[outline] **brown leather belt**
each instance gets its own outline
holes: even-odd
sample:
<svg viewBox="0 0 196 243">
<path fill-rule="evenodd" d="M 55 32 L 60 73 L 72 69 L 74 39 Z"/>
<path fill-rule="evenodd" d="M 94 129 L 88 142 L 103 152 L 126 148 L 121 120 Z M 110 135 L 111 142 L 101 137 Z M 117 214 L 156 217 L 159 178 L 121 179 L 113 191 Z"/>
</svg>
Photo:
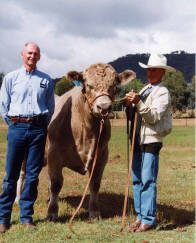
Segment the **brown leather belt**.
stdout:
<svg viewBox="0 0 196 243">
<path fill-rule="evenodd" d="M 28 117 L 20 117 L 16 116 L 10 117 L 10 121 L 14 123 L 31 123 L 40 122 L 45 120 L 47 116 L 45 115 L 38 115 L 40 116 Z"/>
</svg>

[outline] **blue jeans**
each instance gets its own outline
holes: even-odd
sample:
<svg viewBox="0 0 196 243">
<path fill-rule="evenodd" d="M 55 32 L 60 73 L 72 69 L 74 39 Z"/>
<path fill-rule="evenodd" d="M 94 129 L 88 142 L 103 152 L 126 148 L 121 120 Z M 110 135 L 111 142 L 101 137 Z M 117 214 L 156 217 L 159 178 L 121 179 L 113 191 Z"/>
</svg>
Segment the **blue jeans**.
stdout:
<svg viewBox="0 0 196 243">
<path fill-rule="evenodd" d="M 155 154 L 144 152 L 135 152 L 133 157 L 132 170 L 133 189 L 134 197 L 134 207 L 137 214 L 137 219 L 142 221 L 143 224 L 154 225 L 156 224 L 156 200 L 157 190 L 156 188 L 158 171 L 159 159 L 159 153 Z"/>
<path fill-rule="evenodd" d="M 6 175 L 4 179 L 3 184 L 2 192 L 0 196 L 0 223 L 8 224 L 10 223 L 12 207 L 16 196 L 16 189 L 22 163 L 25 153 L 27 154 L 25 181 L 22 193 L 20 199 L 19 203 L 20 207 L 20 219 L 21 223 L 32 222 L 32 216 L 34 212 L 33 206 L 37 196 L 38 177 L 43 165 L 43 160 L 46 138 L 47 133 L 47 129 L 46 122 L 44 121 L 40 124 L 35 124 L 19 123 L 11 124 L 8 129 L 7 140 L 7 146 L 6 169 Z"/>
</svg>

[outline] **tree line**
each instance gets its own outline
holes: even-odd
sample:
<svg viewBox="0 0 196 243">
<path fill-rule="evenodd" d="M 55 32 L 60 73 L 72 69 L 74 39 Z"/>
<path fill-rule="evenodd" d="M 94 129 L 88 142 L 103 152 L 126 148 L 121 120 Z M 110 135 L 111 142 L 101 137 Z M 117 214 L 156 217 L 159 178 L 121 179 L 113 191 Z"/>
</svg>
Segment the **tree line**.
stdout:
<svg viewBox="0 0 196 243">
<path fill-rule="evenodd" d="M 168 89 L 171 95 L 172 112 L 173 111 L 174 112 L 178 111 L 183 112 L 187 110 L 188 109 L 195 109 L 195 81 L 196 77 L 195 74 L 192 78 L 192 82 L 191 83 L 187 83 L 184 78 L 182 72 L 178 71 L 175 73 L 170 73 L 166 72 L 166 74 L 163 79 L 163 83 Z M 132 82 L 131 82 L 124 86 L 119 86 L 117 90 L 116 100 L 123 98 L 125 95 L 127 93 L 133 89 L 135 92 L 139 92 L 146 84 L 141 81 L 143 80 L 135 78 Z M 74 87 L 73 83 L 66 79 L 66 77 L 62 77 L 57 83 L 55 79 L 54 82 L 56 83 L 55 90 L 55 94 L 59 95 L 60 96 L 66 92 Z M 118 111 L 122 109 L 122 101 L 117 101 L 119 102 L 115 102 L 113 109 L 114 111 Z M 0 73 L 0 88 L 1 86 L 4 75 L 4 73 Z"/>
<path fill-rule="evenodd" d="M 167 58 L 167 63 L 168 65 L 173 67 L 177 70 L 182 72 L 187 83 L 190 83 L 192 78 L 195 74 L 195 54 L 193 53 L 187 53 L 183 51 L 175 51 L 168 54 L 164 54 Z M 141 53 L 139 54 L 130 54 L 118 58 L 109 63 L 113 66 L 118 73 L 130 68 L 137 74 L 137 78 L 141 79 L 142 81 L 146 79 L 146 70 L 142 68 L 138 65 L 138 62 L 147 63 L 150 55 L 149 53 Z"/>
</svg>

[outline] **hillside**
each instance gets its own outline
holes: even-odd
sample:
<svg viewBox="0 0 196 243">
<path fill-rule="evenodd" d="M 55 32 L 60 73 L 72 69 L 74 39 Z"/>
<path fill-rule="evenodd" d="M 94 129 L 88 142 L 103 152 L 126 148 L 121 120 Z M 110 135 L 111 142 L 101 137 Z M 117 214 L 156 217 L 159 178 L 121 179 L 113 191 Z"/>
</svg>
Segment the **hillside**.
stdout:
<svg viewBox="0 0 196 243">
<path fill-rule="evenodd" d="M 168 62 L 168 66 L 169 65 L 175 68 L 183 73 L 184 77 L 187 82 L 191 82 L 192 77 L 195 75 L 195 54 L 191 53 L 187 53 L 183 51 L 176 51 L 169 54 L 164 54 L 167 58 Z M 126 69 L 131 69 L 136 72 L 137 78 L 142 80 L 144 83 L 146 80 L 146 70 L 142 68 L 138 65 L 138 62 L 141 62 L 147 64 L 148 59 L 150 54 L 129 54 L 127 55 L 119 58 L 109 63 L 116 69 L 117 72 L 121 72 L 125 70 Z"/>
</svg>

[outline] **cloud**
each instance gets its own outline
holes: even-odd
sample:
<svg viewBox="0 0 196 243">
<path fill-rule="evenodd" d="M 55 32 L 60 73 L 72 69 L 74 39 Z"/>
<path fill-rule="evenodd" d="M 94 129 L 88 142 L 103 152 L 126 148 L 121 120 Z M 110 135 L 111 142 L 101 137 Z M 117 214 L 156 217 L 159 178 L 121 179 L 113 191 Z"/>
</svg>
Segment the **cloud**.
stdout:
<svg viewBox="0 0 196 243">
<path fill-rule="evenodd" d="M 20 9 L 15 5 L 14 5 L 7 3 L 3 2 L 5 3 L 1 3 L 0 14 L 0 32 L 1 30 L 6 31 L 11 31 L 15 29 L 20 30 L 22 26 L 22 19 L 20 15 L 18 14 L 20 11 Z"/>
<path fill-rule="evenodd" d="M 39 64 L 39 68 L 48 73 L 54 78 L 62 76 L 71 69 L 82 70 L 89 65 L 96 62 L 109 62 L 119 57 L 132 53 L 158 52 L 165 53 L 177 50 L 184 50 L 190 52 L 195 52 L 195 11 L 194 0 L 189 0 L 189 5 L 186 0 L 166 0 L 162 1 L 152 0 L 101 0 L 97 1 L 87 0 L 74 0 L 70 1 L 60 0 L 33 0 L 8 0 L 1 4 L 0 15 L 0 33 L 1 37 L 0 50 L 0 65 L 3 72 L 7 72 L 16 68 L 22 64 L 20 56 L 20 52 L 25 42 L 33 41 L 39 44 L 42 56 Z"/>
<path fill-rule="evenodd" d="M 105 1 L 105 0 L 94 1 L 88 0 L 62 1 L 61 0 L 53 1 L 47 1 L 47 5 L 45 1 L 33 0 L 35 1 L 23 1 L 19 1 L 20 6 L 27 11 L 31 10 L 31 12 L 36 11 L 36 14 L 42 15 L 43 19 L 48 20 L 54 24 L 56 33 L 63 32 L 74 35 L 79 36 L 99 38 L 111 37 L 115 36 L 115 29 L 118 28 L 144 28 L 152 24 L 152 19 L 159 19 L 159 21 L 163 18 L 160 12 L 160 8 L 156 12 L 150 5 L 157 2 L 154 0 L 150 0 L 147 5 L 146 0 L 140 0 L 141 3 L 138 7 L 138 1 L 136 0 L 129 1 L 129 0 L 116 1 L 110 0 Z"/>
</svg>

